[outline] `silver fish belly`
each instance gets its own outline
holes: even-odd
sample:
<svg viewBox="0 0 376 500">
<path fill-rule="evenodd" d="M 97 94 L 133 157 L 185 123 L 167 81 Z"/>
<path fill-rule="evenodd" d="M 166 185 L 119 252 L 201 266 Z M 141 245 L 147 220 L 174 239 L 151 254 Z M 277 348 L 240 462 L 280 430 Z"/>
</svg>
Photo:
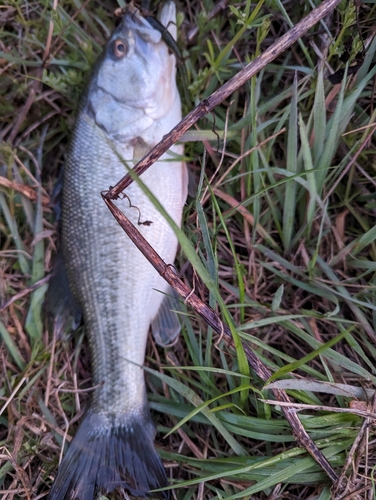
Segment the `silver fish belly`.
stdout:
<svg viewBox="0 0 376 500">
<path fill-rule="evenodd" d="M 134 163 L 134 158 L 149 151 L 181 118 L 181 106 L 175 80 L 175 59 L 161 38 L 160 32 L 152 28 L 133 6 L 129 5 L 119 26 L 114 32 L 95 68 L 79 113 L 67 157 L 64 173 L 62 212 L 62 235 L 63 255 L 71 291 L 82 309 L 92 354 L 92 376 L 94 385 L 104 383 L 95 390 L 85 417 L 64 457 L 49 496 L 50 500 L 93 500 L 98 493 L 110 493 L 119 487 L 138 497 L 149 496 L 149 491 L 167 486 L 166 474 L 153 442 L 155 431 L 149 413 L 142 367 L 148 331 L 170 291 L 168 286 L 120 228 L 102 200 L 100 193 L 118 181 Z M 168 223 L 138 185 L 134 182 L 126 191 L 127 198 L 117 201 L 117 205 L 136 226 L 139 219 L 151 221 L 151 225 L 137 225 L 142 234 L 167 263 L 173 263 L 178 241 Z M 185 164 L 171 159 L 168 153 L 142 176 L 141 180 L 153 193 L 176 223 L 180 225 L 183 207 L 187 193 L 187 174 Z M 169 1 L 162 10 L 161 21 L 166 27 L 175 19 L 175 5 Z M 173 153 L 182 154 L 182 147 L 172 147 Z M 166 499 L 170 497 L 166 492 L 153 495 Z"/>
</svg>

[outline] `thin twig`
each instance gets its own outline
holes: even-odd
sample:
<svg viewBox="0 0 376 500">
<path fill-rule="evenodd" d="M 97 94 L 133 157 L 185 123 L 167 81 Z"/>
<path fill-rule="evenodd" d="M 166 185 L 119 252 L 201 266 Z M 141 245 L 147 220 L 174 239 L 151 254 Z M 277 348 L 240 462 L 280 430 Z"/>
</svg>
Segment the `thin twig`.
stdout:
<svg viewBox="0 0 376 500">
<path fill-rule="evenodd" d="M 13 303 L 23 297 L 34 291 L 41 286 L 45 284 L 49 281 L 50 277 L 50 275 L 46 275 L 46 276 L 29 287 L 19 292 L 9 299 L 9 300 L 2 304 L 0 304 L 0 312 L 1 312 L 11 305 Z"/>
<path fill-rule="evenodd" d="M 374 412 L 355 409 L 353 408 L 342 408 L 314 405 L 296 403 L 286 402 L 278 402 L 274 400 L 264 399 L 260 399 L 261 402 L 272 405 L 277 405 L 283 407 L 292 408 L 297 412 L 303 410 L 309 410 L 324 411 L 340 413 L 348 413 L 356 415 L 364 418 L 368 418 L 372 420 L 376 420 L 376 415 Z"/>
<path fill-rule="evenodd" d="M 15 388 L 3 406 L 0 410 L 0 415 L 2 415 L 2 414 L 11 402 L 18 391 L 23 384 L 27 379 L 27 378 L 25 375 L 16 386 Z"/>
<path fill-rule="evenodd" d="M 34 187 L 21 184 L 14 181 L 11 181 L 4 177 L 0 177 L 0 186 L 3 186 L 9 189 L 12 189 L 20 193 L 28 198 L 33 201 L 37 199 L 37 194 Z M 46 194 L 42 194 L 42 205 L 49 205 L 50 199 Z"/>
<path fill-rule="evenodd" d="M 80 389 L 76 388 L 72 389 L 64 389 L 60 387 L 58 388 L 58 392 L 67 393 L 71 393 L 76 394 L 92 392 L 93 391 L 104 385 L 104 381 L 103 381 L 98 384 L 94 386 L 84 389 Z"/>
</svg>

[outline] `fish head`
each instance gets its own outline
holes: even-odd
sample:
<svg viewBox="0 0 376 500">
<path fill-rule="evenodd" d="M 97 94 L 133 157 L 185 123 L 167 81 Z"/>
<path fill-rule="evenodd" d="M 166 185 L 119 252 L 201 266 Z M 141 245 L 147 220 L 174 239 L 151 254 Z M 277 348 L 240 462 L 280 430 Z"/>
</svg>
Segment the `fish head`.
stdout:
<svg viewBox="0 0 376 500">
<path fill-rule="evenodd" d="M 175 56 L 171 54 L 159 31 L 151 26 L 147 20 L 143 18 L 138 10 L 131 4 L 126 8 L 120 23 L 113 33 L 104 50 L 96 66 L 89 92 L 89 99 L 93 100 L 91 108 L 100 110 L 101 115 L 105 112 L 114 118 L 116 106 L 132 110 L 128 115 L 128 122 L 133 109 L 135 121 L 140 119 L 140 112 L 148 118 L 155 121 L 167 114 L 178 98 L 175 81 L 176 63 Z"/>
</svg>

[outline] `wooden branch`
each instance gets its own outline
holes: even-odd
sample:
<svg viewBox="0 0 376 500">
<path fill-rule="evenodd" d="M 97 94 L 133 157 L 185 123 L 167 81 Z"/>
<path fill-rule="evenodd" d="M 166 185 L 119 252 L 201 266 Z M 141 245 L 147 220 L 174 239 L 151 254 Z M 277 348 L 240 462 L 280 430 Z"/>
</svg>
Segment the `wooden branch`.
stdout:
<svg viewBox="0 0 376 500">
<path fill-rule="evenodd" d="M 102 196 L 107 206 L 119 224 L 132 241 L 157 271 L 174 289 L 184 300 L 186 304 L 193 308 L 222 338 L 230 349 L 236 350 L 230 329 L 225 323 L 223 323 L 215 311 L 208 306 L 186 285 L 185 285 L 175 273 L 173 267 L 165 263 L 153 248 L 129 220 L 116 206 L 111 200 L 107 200 L 104 193 Z M 333 483 L 337 482 L 338 476 L 330 464 L 307 433 L 299 419 L 296 412 L 281 406 L 283 412 L 293 431 L 295 437 L 300 445 L 306 449 L 320 466 L 327 474 Z M 268 367 L 264 364 L 247 344 L 243 342 L 243 347 L 248 361 L 251 367 L 260 379 L 266 382 L 272 375 Z M 273 389 L 271 390 L 279 402 L 292 403 L 284 390 Z"/>
<path fill-rule="evenodd" d="M 315 9 L 292 28 L 285 34 L 278 39 L 264 52 L 250 63 L 242 70 L 201 103 L 193 110 L 178 124 L 135 166 L 134 171 L 140 176 L 156 161 L 191 127 L 200 119 L 229 96 L 263 68 L 296 42 L 299 38 L 318 22 L 330 13 L 339 4 L 341 0 L 325 0 Z M 106 199 L 117 199 L 122 191 L 128 187 L 133 181 L 128 173 L 113 187 L 111 187 L 106 195 Z"/>
<path fill-rule="evenodd" d="M 321 4 L 273 44 L 235 76 L 202 102 L 178 124 L 137 164 L 133 170 L 136 174 L 141 175 L 171 147 L 196 122 L 224 100 L 294 43 L 305 33 L 319 21 L 329 14 L 342 0 L 324 0 Z M 128 173 L 113 187 L 106 193 L 101 193 L 104 201 L 119 224 L 142 253 L 164 279 L 175 289 L 188 305 L 194 309 L 222 338 L 230 348 L 235 350 L 233 339 L 229 327 L 220 320 L 219 316 L 186 286 L 175 273 L 172 266 L 165 263 L 135 227 L 115 205 L 111 200 L 115 200 L 133 181 Z M 305 448 L 326 473 L 333 483 L 338 482 L 338 476 L 328 461 L 307 433 L 299 419 L 296 412 L 281 405 L 282 410 L 293 431 L 295 437 L 300 445 Z M 269 369 L 246 343 L 243 343 L 244 352 L 251 367 L 260 379 L 266 382 L 272 375 Z M 284 390 L 274 389 L 272 391 L 278 401 L 282 403 L 292 403 Z"/>
</svg>

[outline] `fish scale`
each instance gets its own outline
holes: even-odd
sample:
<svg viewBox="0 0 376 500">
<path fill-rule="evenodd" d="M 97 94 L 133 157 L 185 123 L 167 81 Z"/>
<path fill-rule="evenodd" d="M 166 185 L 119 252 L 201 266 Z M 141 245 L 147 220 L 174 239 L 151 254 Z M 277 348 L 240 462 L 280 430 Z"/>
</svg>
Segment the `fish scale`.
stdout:
<svg viewBox="0 0 376 500">
<path fill-rule="evenodd" d="M 135 162 L 134 157 L 151 149 L 181 119 L 181 107 L 175 81 L 175 58 L 168 50 L 159 33 L 131 5 L 126 9 L 122 22 L 111 37 L 92 74 L 87 93 L 82 102 L 68 151 L 64 173 L 62 201 L 62 238 L 63 256 L 69 284 L 75 298 L 82 309 L 91 352 L 92 381 L 95 386 L 87 412 L 63 460 L 49 496 L 50 500 L 93 500 L 97 493 L 108 493 L 120 487 L 135 496 L 148 496 L 150 490 L 167 486 L 166 475 L 153 443 L 155 431 L 149 415 L 142 367 L 149 327 L 163 308 L 165 320 L 157 324 L 162 327 L 169 313 L 164 306 L 170 292 L 169 287 L 122 230 L 105 205 L 100 193 L 119 180 Z M 167 264 L 172 263 L 176 255 L 177 239 L 169 224 L 135 181 L 125 192 L 126 197 L 115 202 Z M 171 154 L 167 153 L 140 178 L 179 226 L 187 193 L 187 175 L 185 163 L 171 159 Z M 162 11 L 161 20 L 166 27 L 175 17 L 175 5 L 169 1 Z M 173 146 L 172 151 L 180 156 L 183 152 L 182 146 Z M 167 500 L 169 493 L 162 492 L 154 495 Z M 150 221 L 151 225 L 138 225 L 138 219 Z"/>
</svg>

